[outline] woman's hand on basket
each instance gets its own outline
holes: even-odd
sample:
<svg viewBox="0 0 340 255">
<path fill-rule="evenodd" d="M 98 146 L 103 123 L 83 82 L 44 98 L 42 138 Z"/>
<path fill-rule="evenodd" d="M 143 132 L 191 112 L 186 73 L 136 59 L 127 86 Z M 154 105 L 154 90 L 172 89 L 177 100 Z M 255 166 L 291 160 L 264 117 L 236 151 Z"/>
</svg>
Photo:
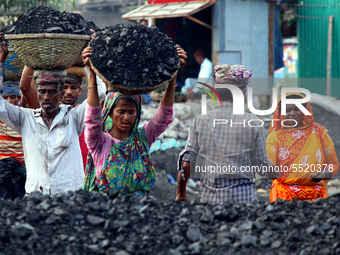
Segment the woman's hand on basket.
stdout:
<svg viewBox="0 0 340 255">
<path fill-rule="evenodd" d="M 84 64 L 90 67 L 89 57 L 92 55 L 92 51 L 91 47 L 88 47 L 84 49 L 82 53 L 82 56 Z"/>
<path fill-rule="evenodd" d="M 184 65 L 186 62 L 187 57 L 187 53 L 178 45 L 176 45 L 177 49 L 177 53 L 180 58 L 180 65 Z"/>
<path fill-rule="evenodd" d="M 92 33 L 91 36 L 91 42 L 96 36 L 96 32 L 92 29 L 90 29 L 91 33 Z"/>
</svg>

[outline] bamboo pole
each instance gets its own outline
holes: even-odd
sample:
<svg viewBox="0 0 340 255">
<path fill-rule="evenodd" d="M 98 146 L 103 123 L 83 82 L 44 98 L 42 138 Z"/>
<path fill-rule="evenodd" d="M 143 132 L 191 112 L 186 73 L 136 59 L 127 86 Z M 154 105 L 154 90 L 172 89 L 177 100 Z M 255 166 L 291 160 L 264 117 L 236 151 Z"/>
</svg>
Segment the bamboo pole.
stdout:
<svg viewBox="0 0 340 255">
<path fill-rule="evenodd" d="M 275 7 L 274 2 L 269 2 L 268 11 L 268 51 L 269 49 L 268 56 L 268 77 L 271 78 L 273 77 L 274 71 L 274 19 Z"/>
<path fill-rule="evenodd" d="M 207 24 L 207 23 L 201 21 L 196 18 L 193 17 L 189 15 L 185 17 L 197 23 L 210 29 L 212 29 L 212 26 Z"/>
<path fill-rule="evenodd" d="M 327 57 L 327 93 L 326 91 L 327 96 L 331 96 L 331 70 L 332 52 L 332 45 L 333 27 L 333 21 L 334 17 L 332 14 L 329 18 L 328 31 L 328 38 Z"/>
<path fill-rule="evenodd" d="M 269 2 L 268 9 L 268 81 L 271 87 L 275 86 L 274 85 L 274 81 L 273 77 L 274 73 L 274 22 L 275 6 L 274 2 Z M 266 98 L 266 102 L 268 107 L 270 106 L 271 96 L 267 94 Z"/>
</svg>

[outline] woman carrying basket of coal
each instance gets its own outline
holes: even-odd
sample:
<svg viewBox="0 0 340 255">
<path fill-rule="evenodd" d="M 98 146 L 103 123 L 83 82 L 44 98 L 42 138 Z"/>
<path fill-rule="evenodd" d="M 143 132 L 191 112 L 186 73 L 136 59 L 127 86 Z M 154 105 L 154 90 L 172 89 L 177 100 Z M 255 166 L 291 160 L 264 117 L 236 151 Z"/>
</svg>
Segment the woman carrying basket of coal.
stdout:
<svg viewBox="0 0 340 255">
<path fill-rule="evenodd" d="M 147 191 L 153 187 L 156 179 L 154 167 L 150 156 L 149 149 L 152 143 L 165 131 L 167 127 L 173 120 L 173 107 L 176 83 L 176 76 L 170 81 L 156 113 L 150 121 L 142 127 L 138 127 L 141 114 L 141 100 L 139 95 L 130 96 L 122 94 L 118 92 L 112 92 L 107 95 L 103 108 L 101 109 L 99 101 L 97 88 L 94 71 L 90 67 L 88 57 L 92 55 L 92 49 L 89 47 L 84 50 L 82 54 L 85 64 L 89 67 L 90 73 L 88 92 L 88 98 L 85 119 L 85 140 L 89 149 L 88 163 L 85 172 L 86 177 L 84 187 L 85 190 L 93 191 L 95 190 L 106 195 L 108 188 L 113 188 L 119 191 L 120 196 L 129 195 L 137 199 L 144 197 Z M 182 49 L 178 47 L 177 52 L 182 64 L 187 57 L 186 52 Z"/>
</svg>

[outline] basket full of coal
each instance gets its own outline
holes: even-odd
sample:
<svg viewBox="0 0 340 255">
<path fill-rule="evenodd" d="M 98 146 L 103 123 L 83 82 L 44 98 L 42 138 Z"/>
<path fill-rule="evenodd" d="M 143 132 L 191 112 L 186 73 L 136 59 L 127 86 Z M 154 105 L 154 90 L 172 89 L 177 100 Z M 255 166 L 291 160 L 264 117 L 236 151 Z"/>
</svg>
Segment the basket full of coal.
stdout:
<svg viewBox="0 0 340 255">
<path fill-rule="evenodd" d="M 66 69 L 74 64 L 84 47 L 90 39 L 91 29 L 99 32 L 99 28 L 95 24 L 84 19 L 80 14 L 64 12 L 48 7 L 40 6 L 38 7 L 32 7 L 25 13 L 18 18 L 5 32 L 5 39 L 7 39 L 25 65 L 33 69 Z"/>
<path fill-rule="evenodd" d="M 266 254 L 270 255 L 281 254 L 305 255 L 320 254 L 340 254 L 340 198 L 339 194 L 313 202 L 285 201 L 279 200 L 274 203 L 266 203 L 210 205 L 194 202 L 187 203 L 158 201 L 150 197 L 135 202 L 128 197 L 112 197 L 81 190 L 53 196 L 45 196 L 38 192 L 34 192 L 23 199 L 7 200 L 0 199 L 0 254 L 37 254 L 80 254 L 129 255 L 156 254 L 163 255 L 200 254 L 204 255 L 249 254 Z"/>
<path fill-rule="evenodd" d="M 135 24 L 116 24 L 97 33 L 95 38 L 91 41 L 92 55 L 90 59 L 91 66 L 95 72 L 107 85 L 109 91 L 118 91 L 125 94 L 134 94 L 147 93 L 165 85 L 174 77 L 179 68 L 179 57 L 178 57 L 175 43 L 167 36 L 159 31 L 157 27 L 153 26 L 149 28 L 147 27 Z"/>
</svg>

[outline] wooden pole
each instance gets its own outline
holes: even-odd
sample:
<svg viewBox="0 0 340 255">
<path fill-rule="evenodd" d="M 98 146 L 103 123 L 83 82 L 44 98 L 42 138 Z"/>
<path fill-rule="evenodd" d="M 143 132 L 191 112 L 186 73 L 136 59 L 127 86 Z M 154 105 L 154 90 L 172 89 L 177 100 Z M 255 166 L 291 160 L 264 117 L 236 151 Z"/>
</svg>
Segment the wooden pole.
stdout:
<svg viewBox="0 0 340 255">
<path fill-rule="evenodd" d="M 274 62 L 274 18 L 275 6 L 274 2 L 269 2 L 268 17 L 268 78 L 269 78 L 268 82 L 270 82 L 273 87 Z M 269 106 L 271 96 L 267 94 L 266 102 L 267 100 L 267 106 Z"/>
<path fill-rule="evenodd" d="M 326 91 L 327 96 L 331 96 L 331 71 L 332 53 L 332 43 L 333 25 L 333 21 L 334 17 L 332 14 L 329 18 L 328 31 L 328 38 L 327 57 L 327 93 Z"/>
<path fill-rule="evenodd" d="M 269 47 L 268 46 L 269 54 L 269 59 L 268 57 L 269 65 L 269 76 L 270 78 L 273 77 L 274 69 L 274 13 L 275 9 L 274 2 L 269 2 L 269 6 L 268 25 L 268 33 L 269 39 L 268 37 Z"/>
<path fill-rule="evenodd" d="M 193 17 L 189 15 L 185 17 L 199 24 L 208 28 L 212 30 L 212 26 L 206 23 L 201 21 L 196 18 Z"/>
</svg>

